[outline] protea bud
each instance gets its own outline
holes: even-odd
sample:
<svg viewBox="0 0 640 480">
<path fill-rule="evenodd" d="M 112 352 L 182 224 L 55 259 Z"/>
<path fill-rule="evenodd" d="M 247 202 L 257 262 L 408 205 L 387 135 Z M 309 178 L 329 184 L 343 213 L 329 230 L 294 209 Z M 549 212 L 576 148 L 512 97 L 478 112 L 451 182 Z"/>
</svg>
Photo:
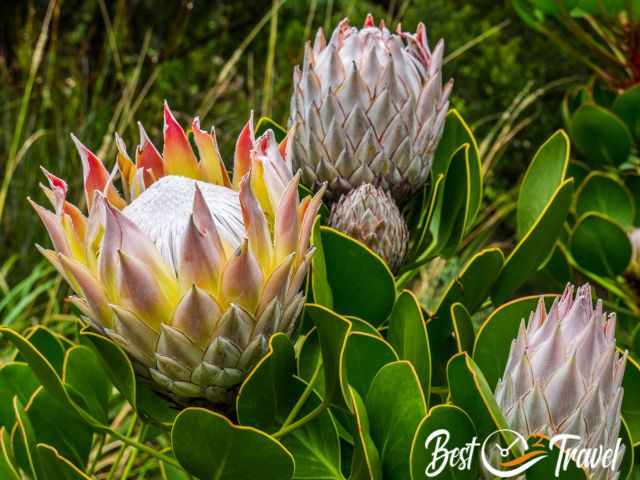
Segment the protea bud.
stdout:
<svg viewBox="0 0 640 480">
<path fill-rule="evenodd" d="M 496 387 L 496 399 L 511 427 L 525 436 L 540 433 L 550 436 L 561 433 L 577 434 L 581 440 L 570 444 L 570 447 L 614 449 L 616 445 L 620 428 L 623 393 L 622 382 L 627 356 L 617 354 L 614 334 L 616 319 L 615 314 L 604 313 L 601 299 L 593 308 L 590 286 L 579 287 L 574 298 L 573 286 L 569 285 L 547 314 L 543 299 L 539 301 L 536 311 L 531 313 L 527 327 L 522 320 L 517 338 L 513 341 L 504 375 Z M 591 473 L 600 478 L 615 478 L 620 463 L 613 469 L 594 468 Z M 621 451 L 616 460 L 621 461 L 623 456 Z"/>
<path fill-rule="evenodd" d="M 382 21 L 377 28 L 370 14 L 361 30 L 351 26 L 347 19 L 340 22 L 327 44 L 322 29 L 317 32 L 314 44 L 307 43 L 302 68 L 296 67 L 293 75 L 294 91 L 292 98 L 289 125 L 295 126 L 291 151 L 293 166 L 302 170 L 304 184 L 316 188 L 326 181 L 328 185 L 329 200 L 334 201 L 342 194 L 364 183 L 370 183 L 388 190 L 400 206 L 414 192 L 423 186 L 429 174 L 435 150 L 441 136 L 449 104 L 448 99 L 452 86 L 451 80 L 443 89 L 442 81 L 443 41 L 439 41 L 432 53 L 428 45 L 425 26 L 420 24 L 415 34 L 403 32 L 399 24 L 396 33 L 389 32 Z"/>
<path fill-rule="evenodd" d="M 165 104 L 164 149 L 160 155 L 141 127 L 141 140 L 133 163 L 119 137 L 117 158 L 125 196 L 119 194 L 101 160 L 74 138 L 83 162 L 85 194 L 89 207 L 88 217 L 66 200 L 67 183 L 45 171 L 51 188 L 43 187 L 54 207 L 54 212 L 33 204 L 49 232 L 55 250 L 40 249 L 72 287 L 76 295 L 70 298 L 94 327 L 122 346 L 130 355 L 138 372 L 154 381 L 157 387 L 180 402 L 200 397 L 214 403 L 229 403 L 235 388 L 266 351 L 269 337 L 276 332 L 292 333 L 304 302 L 301 287 L 310 261 L 309 234 L 321 201 L 322 191 L 299 202 L 297 190 L 299 175 L 293 176 L 271 131 L 255 140 L 251 119 L 242 131 L 236 145 L 234 179 L 229 179 L 216 144 L 215 134 L 202 131 L 196 118 L 191 129 L 200 155 L 196 157 L 186 134 Z"/>
<path fill-rule="evenodd" d="M 332 207 L 329 222 L 330 226 L 340 230 L 365 244 L 386 261 L 394 272 L 402 263 L 406 252 L 409 236 L 406 223 L 394 201 L 388 193 L 381 189 L 370 184 L 364 184 L 344 195 Z"/>
</svg>

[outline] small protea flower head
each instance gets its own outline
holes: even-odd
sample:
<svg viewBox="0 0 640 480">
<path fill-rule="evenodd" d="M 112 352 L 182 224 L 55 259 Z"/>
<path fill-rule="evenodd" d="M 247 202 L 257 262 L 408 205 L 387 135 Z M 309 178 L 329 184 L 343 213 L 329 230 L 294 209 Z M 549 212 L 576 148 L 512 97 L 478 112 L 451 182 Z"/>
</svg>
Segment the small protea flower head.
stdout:
<svg viewBox="0 0 640 480">
<path fill-rule="evenodd" d="M 408 228 L 396 204 L 389 194 L 382 189 L 367 183 L 360 186 L 342 196 L 332 207 L 329 219 L 329 225 L 348 234 L 366 245 L 385 260 L 392 271 L 396 271 L 400 266 L 405 256 L 409 238 Z"/>
<path fill-rule="evenodd" d="M 623 393 L 622 382 L 627 357 L 616 352 L 615 334 L 616 315 L 603 312 L 602 300 L 598 300 L 594 309 L 589 284 L 578 288 L 574 297 L 574 288 L 569 284 L 561 297 L 557 298 L 547 314 L 542 297 L 535 312 L 531 313 L 527 327 L 522 320 L 517 338 L 513 341 L 504 374 L 496 388 L 496 399 L 511 428 L 526 436 L 538 433 L 550 436 L 561 433 L 577 434 L 581 440 L 570 444 L 569 447 L 615 449 L 620 429 Z M 591 473 L 600 478 L 615 478 L 619 464 L 613 469 L 594 469 Z M 623 451 L 617 457 L 618 462 L 622 461 Z"/>
<path fill-rule="evenodd" d="M 369 14 L 362 29 L 352 27 L 347 19 L 340 21 L 327 44 L 322 29 L 318 31 L 313 44 L 307 43 L 302 68 L 296 66 L 293 77 L 294 91 L 292 96 L 289 125 L 295 128 L 289 153 L 292 157 L 293 167 L 303 171 L 302 181 L 308 186 L 317 188 L 324 182 L 328 183 L 328 199 L 335 202 L 340 195 L 364 183 L 371 183 L 390 192 L 400 206 L 417 190 L 423 186 L 430 172 L 433 156 L 441 136 L 448 108 L 452 81 L 442 88 L 443 41 L 439 41 L 433 52 L 429 48 L 425 26 L 420 24 L 415 34 L 403 32 L 399 24 L 394 34 L 381 22 L 377 27 Z"/>
<path fill-rule="evenodd" d="M 117 137 L 117 169 L 110 175 L 101 160 L 74 137 L 82 161 L 88 216 L 66 200 L 67 183 L 45 170 L 50 187 L 42 187 L 55 209 L 51 211 L 32 203 L 48 231 L 55 250 L 40 249 L 76 292 L 71 298 L 89 324 L 122 346 L 130 355 L 138 372 L 154 381 L 158 389 L 180 402 L 198 398 L 222 404 L 231 402 L 235 388 L 267 350 L 268 338 L 277 331 L 292 334 L 303 305 L 302 285 L 313 252 L 309 245 L 310 231 L 321 202 L 322 191 L 299 202 L 298 193 L 299 174 L 293 175 L 271 130 L 256 140 L 251 118 L 242 131 L 236 145 L 233 178 L 229 178 L 217 147 L 215 133 L 201 130 L 197 118 L 191 127 L 200 158 L 196 156 L 185 132 L 165 104 L 164 147 L 161 155 L 140 126 L 141 140 L 132 161 L 121 138 Z M 119 169 L 123 195 L 115 187 L 112 180 Z"/>
</svg>

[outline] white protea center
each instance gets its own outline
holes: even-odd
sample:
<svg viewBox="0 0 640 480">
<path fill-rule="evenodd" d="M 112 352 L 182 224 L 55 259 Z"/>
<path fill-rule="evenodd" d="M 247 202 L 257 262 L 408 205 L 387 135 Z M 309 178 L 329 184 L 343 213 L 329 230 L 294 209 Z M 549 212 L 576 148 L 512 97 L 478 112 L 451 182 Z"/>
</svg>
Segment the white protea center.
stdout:
<svg viewBox="0 0 640 480">
<path fill-rule="evenodd" d="M 601 299 L 593 308 L 590 286 L 579 287 L 574 299 L 573 286 L 568 286 L 562 296 L 555 301 L 548 315 L 542 298 L 535 312 L 531 314 L 527 327 L 522 320 L 517 338 L 513 341 L 504 375 L 496 387 L 496 399 L 511 427 L 525 436 L 540 433 L 549 436 L 561 433 L 569 433 L 580 436 L 582 441 L 570 443 L 569 447 L 614 449 L 616 445 L 620 430 L 623 393 L 622 383 L 627 355 L 618 355 L 615 340 L 616 315 L 604 312 Z M 614 469 L 593 468 L 594 478 L 615 478 L 624 452 L 620 452 Z"/>
<path fill-rule="evenodd" d="M 176 269 L 192 211 L 196 186 L 197 185 L 211 213 L 219 235 L 228 249 L 227 256 L 239 247 L 246 236 L 238 193 L 226 187 L 177 176 L 166 176 L 154 183 L 122 210 L 124 215 L 134 222 L 138 228 L 152 240 L 165 260 Z"/>
</svg>

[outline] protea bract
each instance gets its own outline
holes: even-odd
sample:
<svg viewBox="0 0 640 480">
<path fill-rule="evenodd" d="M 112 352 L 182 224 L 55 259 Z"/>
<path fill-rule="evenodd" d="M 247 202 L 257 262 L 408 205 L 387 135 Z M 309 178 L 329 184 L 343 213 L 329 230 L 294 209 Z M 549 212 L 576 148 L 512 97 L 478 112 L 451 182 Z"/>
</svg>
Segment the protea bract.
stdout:
<svg viewBox="0 0 640 480">
<path fill-rule="evenodd" d="M 217 146 L 215 132 L 202 131 L 196 118 L 191 128 L 200 158 L 196 156 L 186 134 L 165 103 L 164 118 L 164 147 L 161 154 L 154 146 L 142 127 L 134 160 L 127 153 L 123 140 L 117 136 L 117 163 L 122 183 L 122 194 L 114 187 L 113 176 L 97 156 L 74 138 L 83 166 L 88 216 L 66 200 L 67 183 L 45 170 L 50 186 L 43 188 L 54 208 L 53 212 L 33 203 L 52 240 L 54 250 L 40 249 L 76 292 L 71 299 L 92 326 L 122 346 L 131 357 L 138 373 L 153 381 L 158 388 L 180 402 L 200 397 L 214 403 L 229 403 L 235 388 L 266 351 L 269 337 L 275 332 L 292 333 L 304 303 L 301 288 L 312 254 L 309 244 L 310 231 L 321 202 L 322 191 L 299 202 L 298 193 L 299 175 L 292 175 L 291 165 L 282 158 L 286 144 L 278 145 L 271 130 L 256 140 L 251 119 L 243 129 L 236 143 L 233 178 L 228 176 Z"/>
<path fill-rule="evenodd" d="M 620 431 L 623 393 L 622 383 L 627 355 L 618 355 L 615 342 L 616 314 L 603 312 L 602 300 L 598 300 L 594 309 L 589 284 L 577 289 L 574 297 L 574 288 L 569 285 L 547 313 L 543 299 L 539 301 L 536 311 L 531 313 L 527 327 L 522 320 L 517 338 L 513 341 L 504 374 L 496 388 L 496 399 L 511 427 L 525 436 L 540 433 L 550 437 L 560 433 L 579 435 L 580 441 L 572 442 L 568 447 L 615 449 Z M 592 478 L 615 478 L 624 453 L 620 451 L 614 469 L 597 467 L 591 470 Z"/>
</svg>

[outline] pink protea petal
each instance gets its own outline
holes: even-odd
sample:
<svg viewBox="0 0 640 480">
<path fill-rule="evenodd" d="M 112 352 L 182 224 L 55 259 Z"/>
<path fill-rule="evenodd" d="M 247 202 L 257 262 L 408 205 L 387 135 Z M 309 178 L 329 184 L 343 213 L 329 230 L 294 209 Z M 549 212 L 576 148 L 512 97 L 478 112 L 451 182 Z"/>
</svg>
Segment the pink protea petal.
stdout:
<svg viewBox="0 0 640 480">
<path fill-rule="evenodd" d="M 305 255 L 303 261 L 302 261 L 293 275 L 290 281 L 286 297 L 287 302 L 289 300 L 299 292 L 306 277 L 311 260 L 315 252 L 315 246 L 314 248 L 309 249 Z"/>
<path fill-rule="evenodd" d="M 142 262 L 119 249 L 118 258 L 120 267 L 119 276 L 119 290 L 122 304 L 132 311 L 154 329 L 158 329 L 161 323 L 170 323 L 171 317 L 176 301 L 166 295 L 165 290 L 160 283 L 160 279 Z"/>
<path fill-rule="evenodd" d="M 54 197 L 54 207 L 58 215 L 60 215 L 64 206 L 66 199 L 66 195 L 68 190 L 67 183 L 63 180 L 54 175 L 41 166 L 40 168 L 47 179 Z"/>
<path fill-rule="evenodd" d="M 127 152 L 126 145 L 120 136 L 116 131 L 115 136 L 115 142 L 117 151 L 116 154 L 116 162 L 121 176 L 124 193 L 126 198 L 130 199 L 131 197 L 129 186 L 131 182 L 131 178 L 136 174 L 136 168 Z"/>
<path fill-rule="evenodd" d="M 64 268 L 59 258 L 59 253 L 53 250 L 43 248 L 41 245 L 36 244 L 36 248 L 58 272 L 65 280 L 71 287 L 74 292 L 80 292 L 81 290 L 80 286 L 77 282 L 73 276 L 67 274 L 67 272 Z"/>
<path fill-rule="evenodd" d="M 326 183 L 318 191 L 309 202 L 303 213 L 301 223 L 297 250 L 301 255 L 308 248 L 311 232 L 320 208 L 322 204 L 322 198 L 326 189 Z"/>
<path fill-rule="evenodd" d="M 251 152 L 254 147 L 255 139 L 253 121 L 253 112 L 251 112 L 250 118 L 242 130 L 236 142 L 234 160 L 233 183 L 234 189 L 238 188 L 241 180 L 251 168 Z"/>
<path fill-rule="evenodd" d="M 89 208 L 91 207 L 95 191 L 106 193 L 108 200 L 118 209 L 124 208 L 125 203 L 113 186 L 109 184 L 110 175 L 103 163 L 98 157 L 85 146 L 72 134 L 71 137 L 75 144 L 81 159 L 83 168 L 85 197 Z"/>
<path fill-rule="evenodd" d="M 195 285 L 193 285 L 188 291 L 177 306 L 172 325 L 183 333 L 197 346 L 203 349 L 209 344 L 214 333 L 218 321 L 222 314 L 221 309 L 209 294 Z"/>
<path fill-rule="evenodd" d="M 263 275 L 255 258 L 249 249 L 247 239 L 243 243 L 229 260 L 222 275 L 221 290 L 221 295 L 225 302 L 236 304 L 243 308 L 249 312 L 255 312 L 263 282 Z"/>
<path fill-rule="evenodd" d="M 162 157 L 149 138 L 141 122 L 138 123 L 140 142 L 136 149 L 136 166 L 139 170 L 141 168 L 145 173 L 145 183 L 147 187 L 156 180 L 164 176 L 164 166 Z"/>
<path fill-rule="evenodd" d="M 200 168 L 201 178 L 205 181 L 219 185 L 230 186 L 230 181 L 223 161 L 220 154 L 214 129 L 210 134 L 200 128 L 200 122 L 198 117 L 195 117 L 192 124 L 192 130 L 199 154 L 200 158 Z"/>
<path fill-rule="evenodd" d="M 42 221 L 46 229 L 56 251 L 66 255 L 71 255 L 69 244 L 60 217 L 53 212 L 50 211 L 35 203 L 28 197 L 27 199 Z"/>
<path fill-rule="evenodd" d="M 244 223 L 248 238 L 250 250 L 253 252 L 263 271 L 270 271 L 272 260 L 272 240 L 267 220 L 254 195 L 250 185 L 250 176 L 246 175 L 242 180 L 240 186 L 240 201 Z"/>
<path fill-rule="evenodd" d="M 177 291 L 177 283 L 174 275 L 167 267 L 152 241 L 128 218 L 102 198 L 105 217 L 105 230 L 100 250 L 99 261 L 100 280 L 105 284 L 105 288 L 112 299 L 117 295 L 116 276 L 118 265 L 118 252 L 123 251 L 145 265 L 145 267 L 158 277 L 165 292 L 170 295 Z"/>
<path fill-rule="evenodd" d="M 67 273 L 68 276 L 72 276 L 80 287 L 81 293 L 86 300 L 93 314 L 92 317 L 101 323 L 103 327 L 111 328 L 113 319 L 112 312 L 109 306 L 108 300 L 104 292 L 97 279 L 94 278 L 86 267 L 77 261 L 64 255 L 59 254 L 58 257 L 60 263 Z"/>
<path fill-rule="evenodd" d="M 203 233 L 197 226 L 192 215 L 190 219 L 182 245 L 178 270 L 179 280 L 183 291 L 195 285 L 214 294 L 217 292 L 224 259 L 222 250 L 216 247 L 209 233 Z"/>
<path fill-rule="evenodd" d="M 288 282 L 291 275 L 291 267 L 295 257 L 295 253 L 292 253 L 284 259 L 284 261 L 277 265 L 271 274 L 267 279 L 260 299 L 260 304 L 257 311 L 257 316 L 260 316 L 263 311 L 271 302 L 274 298 L 278 298 L 283 301 L 285 300 L 288 286 Z"/>
<path fill-rule="evenodd" d="M 298 203 L 298 184 L 300 175 L 299 171 L 289 183 L 279 203 L 275 218 L 275 226 L 274 230 L 275 242 L 275 260 L 278 264 L 290 253 L 296 251 L 299 228 L 297 213 Z"/>
<path fill-rule="evenodd" d="M 61 210 L 58 202 L 60 197 L 52 189 L 41 184 L 39 184 L 40 188 L 47 197 L 56 210 L 56 215 L 61 218 L 64 215 L 68 215 L 72 220 L 75 231 L 79 238 L 83 239 L 86 237 L 87 227 L 87 219 L 80 210 L 80 209 L 65 200 L 62 204 Z"/>
<path fill-rule="evenodd" d="M 363 26 L 364 28 L 375 27 L 375 21 L 373 15 L 370 13 L 368 13 L 365 19 Z"/>
<path fill-rule="evenodd" d="M 210 210 L 207 204 L 200 188 L 196 182 L 195 188 L 193 210 L 193 221 L 200 232 L 207 234 L 213 247 L 224 262 L 226 259 L 225 251 L 223 243 L 219 235 L 217 228 Z"/>
<path fill-rule="evenodd" d="M 182 128 L 173 115 L 169 107 L 167 101 L 164 104 L 164 147 L 163 154 L 165 175 L 177 175 L 197 179 L 199 168 L 197 160 L 190 143 L 183 128 Z"/>
</svg>

